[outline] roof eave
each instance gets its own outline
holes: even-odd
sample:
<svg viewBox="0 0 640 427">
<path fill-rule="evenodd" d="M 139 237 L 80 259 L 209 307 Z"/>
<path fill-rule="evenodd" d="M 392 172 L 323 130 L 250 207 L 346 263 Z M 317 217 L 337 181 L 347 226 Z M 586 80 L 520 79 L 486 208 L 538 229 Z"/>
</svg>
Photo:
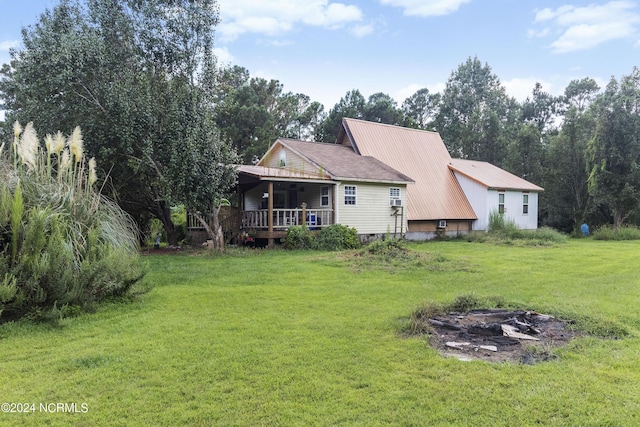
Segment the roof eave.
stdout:
<svg viewBox="0 0 640 427">
<path fill-rule="evenodd" d="M 512 191 L 533 192 L 544 192 L 544 189 L 540 187 L 536 188 L 513 187 L 495 186 L 487 186 L 488 191 L 489 190 L 497 190 Z"/>
<path fill-rule="evenodd" d="M 475 177 L 470 175 L 450 164 L 448 164 L 448 168 L 454 172 L 459 173 L 469 179 L 483 186 L 489 190 L 500 190 L 521 191 L 538 192 L 542 192 L 545 190 L 541 187 L 533 185 L 532 183 L 533 187 L 518 187 L 492 186 L 480 180 Z"/>
<path fill-rule="evenodd" d="M 397 184 L 405 185 L 416 182 L 412 180 L 409 181 L 405 180 L 385 180 L 367 179 L 352 177 L 334 177 L 334 180 L 339 181 L 363 182 L 369 183 L 388 184 L 392 184 L 399 185 Z"/>
</svg>

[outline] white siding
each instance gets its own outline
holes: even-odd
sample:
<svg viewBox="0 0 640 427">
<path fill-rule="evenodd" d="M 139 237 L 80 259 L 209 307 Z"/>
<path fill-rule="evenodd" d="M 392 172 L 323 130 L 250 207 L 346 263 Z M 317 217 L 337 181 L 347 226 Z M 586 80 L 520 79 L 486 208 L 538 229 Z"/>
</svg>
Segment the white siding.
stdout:
<svg viewBox="0 0 640 427">
<path fill-rule="evenodd" d="M 473 224 L 473 230 L 487 230 L 488 226 L 488 221 L 490 209 L 497 209 L 497 195 L 496 198 L 496 204 L 490 208 L 488 204 L 489 203 L 489 199 L 487 195 L 487 188 L 476 181 L 470 179 L 465 176 L 455 172 L 455 175 L 461 187 L 478 218 Z"/>
<path fill-rule="evenodd" d="M 504 215 L 506 219 L 514 221 L 519 229 L 537 229 L 538 211 L 538 192 L 525 192 L 514 190 L 499 191 L 495 190 L 488 190 L 489 198 L 489 212 L 498 210 L 498 193 L 504 193 L 505 209 Z M 528 194 L 529 203 L 528 214 L 523 214 L 523 194 Z"/>
<path fill-rule="evenodd" d="M 519 229 L 536 229 L 538 220 L 538 192 L 525 192 L 514 190 L 498 191 L 489 189 L 475 181 L 470 179 L 456 172 L 455 175 L 475 212 L 478 218 L 473 224 L 473 230 L 487 230 L 489 217 L 490 213 L 498 210 L 499 193 L 505 193 L 505 218 L 514 221 Z M 528 214 L 523 214 L 523 194 L 528 194 L 529 198 L 529 205 Z"/>
<path fill-rule="evenodd" d="M 356 229 L 359 234 L 381 234 L 399 232 L 402 224 L 402 231 L 406 232 L 407 228 L 406 205 L 406 185 L 399 185 L 367 184 L 355 182 L 343 182 L 339 184 L 336 202 L 336 222 Z M 400 196 L 403 202 L 403 207 L 396 209 L 389 206 L 389 187 L 400 188 Z M 356 186 L 356 205 L 345 205 L 345 186 Z M 398 212 L 396 230 L 396 219 L 393 212 Z M 404 216 L 399 215 L 404 210 Z"/>
<path fill-rule="evenodd" d="M 302 173 L 323 175 L 323 171 L 319 169 L 319 168 L 308 162 L 300 156 L 292 152 L 280 144 L 274 144 L 274 145 L 259 165 L 272 168 L 280 168 L 293 171 L 294 172 Z M 282 158 L 282 152 L 284 152 L 284 157 L 285 165 L 282 167 L 280 162 Z"/>
</svg>

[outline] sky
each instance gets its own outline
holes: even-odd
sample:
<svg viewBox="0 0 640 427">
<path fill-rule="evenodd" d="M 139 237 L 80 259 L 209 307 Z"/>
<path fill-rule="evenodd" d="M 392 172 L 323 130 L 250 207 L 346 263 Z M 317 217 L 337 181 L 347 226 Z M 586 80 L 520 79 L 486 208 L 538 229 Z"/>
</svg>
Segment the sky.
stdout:
<svg viewBox="0 0 640 427">
<path fill-rule="evenodd" d="M 476 57 L 499 77 L 508 94 L 521 101 L 530 95 L 536 82 L 541 83 L 544 90 L 555 95 L 561 94 L 571 80 L 591 77 L 603 88 L 613 75 L 617 79 L 632 72 L 640 52 L 640 4 L 634 1 L 521 0 L 219 0 L 221 21 L 216 30 L 215 50 L 220 64 L 242 65 L 254 76 L 281 81 L 285 92 L 302 93 L 323 104 L 328 112 L 349 90 L 358 89 L 366 99 L 374 93 L 383 92 L 393 97 L 400 106 L 407 97 L 425 86 L 431 92 L 442 92 L 453 71 L 469 58 Z M 21 28 L 36 23 L 41 12 L 56 5 L 58 0 L 0 0 L 0 63 L 9 62 L 9 48 L 21 48 Z"/>
</svg>

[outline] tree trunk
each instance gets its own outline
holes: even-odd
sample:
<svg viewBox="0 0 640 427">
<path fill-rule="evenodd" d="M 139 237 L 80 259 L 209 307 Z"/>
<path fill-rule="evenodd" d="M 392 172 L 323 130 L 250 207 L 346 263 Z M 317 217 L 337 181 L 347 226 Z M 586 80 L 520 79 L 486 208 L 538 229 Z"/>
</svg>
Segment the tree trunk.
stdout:
<svg viewBox="0 0 640 427">
<path fill-rule="evenodd" d="M 212 216 L 213 224 L 210 225 L 207 220 L 203 217 L 201 213 L 197 212 L 193 213 L 196 218 L 203 227 L 204 227 L 207 234 L 213 243 L 213 249 L 223 252 L 224 248 L 224 237 L 221 225 L 220 225 L 218 216 L 222 206 L 215 207 L 215 205 L 212 209 Z"/>
<path fill-rule="evenodd" d="M 178 246 L 178 240 L 177 231 L 173 222 L 171 218 L 171 209 L 165 202 L 161 201 L 157 203 L 156 216 L 162 223 L 165 230 L 167 234 L 167 238 L 169 245 L 174 246 Z"/>
</svg>

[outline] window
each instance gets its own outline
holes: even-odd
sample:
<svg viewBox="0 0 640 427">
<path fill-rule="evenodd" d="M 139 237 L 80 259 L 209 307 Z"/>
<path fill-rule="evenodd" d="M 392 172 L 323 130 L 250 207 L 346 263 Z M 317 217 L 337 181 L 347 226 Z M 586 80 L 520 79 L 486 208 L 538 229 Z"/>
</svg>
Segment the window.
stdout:
<svg viewBox="0 0 640 427">
<path fill-rule="evenodd" d="M 528 215 L 529 211 L 529 201 L 528 194 L 523 194 L 523 215 Z"/>
<path fill-rule="evenodd" d="M 329 206 L 329 187 L 327 186 L 325 186 L 321 188 L 321 206 Z"/>
<path fill-rule="evenodd" d="M 390 201 L 397 200 L 398 200 L 401 198 L 400 193 L 400 188 L 390 187 L 389 190 L 389 195 Z"/>
<path fill-rule="evenodd" d="M 285 150 L 281 150 L 279 154 L 279 167 L 285 167 L 286 165 L 286 154 Z"/>
<path fill-rule="evenodd" d="M 498 196 L 498 213 L 503 214 L 505 211 L 505 194 L 503 193 L 499 193 Z"/>
<path fill-rule="evenodd" d="M 356 205 L 356 186 L 345 186 L 344 189 L 344 193 L 345 195 L 344 200 L 344 204 L 347 205 Z"/>
</svg>

